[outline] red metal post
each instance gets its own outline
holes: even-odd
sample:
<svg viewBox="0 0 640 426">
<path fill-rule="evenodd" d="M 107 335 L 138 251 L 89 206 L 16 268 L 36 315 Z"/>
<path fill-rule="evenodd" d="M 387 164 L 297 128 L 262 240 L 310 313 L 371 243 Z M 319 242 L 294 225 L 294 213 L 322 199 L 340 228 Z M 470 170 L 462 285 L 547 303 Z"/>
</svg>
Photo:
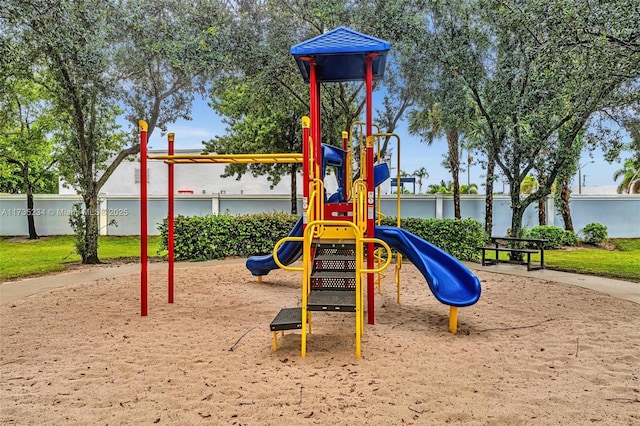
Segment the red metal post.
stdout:
<svg viewBox="0 0 640 426">
<path fill-rule="evenodd" d="M 139 120 L 140 140 L 140 211 L 141 269 L 141 316 L 147 316 L 148 310 L 147 304 L 148 282 L 148 265 L 147 242 L 148 238 L 147 229 L 147 138 L 148 126 L 145 121 Z"/>
<path fill-rule="evenodd" d="M 319 91 L 319 82 L 317 81 L 316 64 L 314 59 L 309 59 L 310 69 L 310 80 L 309 84 L 310 88 L 310 102 L 311 124 L 311 133 L 313 144 L 314 170 L 311 171 L 313 177 L 318 178 L 316 171 L 321 167 L 321 162 L 320 122 L 321 121 L 320 114 L 320 109 L 319 102 L 320 98 Z"/>
<path fill-rule="evenodd" d="M 310 118 L 306 116 L 302 118 L 302 144 L 303 162 L 302 166 L 303 184 L 303 209 L 302 213 L 303 221 L 303 230 L 305 229 L 308 217 L 307 216 L 307 212 L 309 200 L 309 175 L 310 171 L 309 164 L 309 148 L 310 126 Z"/>
<path fill-rule="evenodd" d="M 373 141 L 370 137 L 372 134 L 372 87 L 373 81 L 372 62 L 376 54 L 369 54 L 366 58 L 366 78 L 365 82 L 366 86 L 366 146 L 367 188 L 367 226 L 366 237 L 375 237 L 374 187 L 373 164 L 374 160 L 373 145 Z M 375 321 L 375 308 L 374 297 L 375 293 L 374 282 L 374 275 L 371 273 L 367 273 L 367 300 L 368 324 L 374 325 Z M 367 243 L 367 269 L 373 269 L 374 265 L 374 243 Z"/>
<path fill-rule="evenodd" d="M 174 191 L 174 164 L 170 162 L 168 166 L 168 237 L 168 303 L 174 303 Z M 168 133 L 168 155 L 174 155 L 174 133 Z"/>
</svg>

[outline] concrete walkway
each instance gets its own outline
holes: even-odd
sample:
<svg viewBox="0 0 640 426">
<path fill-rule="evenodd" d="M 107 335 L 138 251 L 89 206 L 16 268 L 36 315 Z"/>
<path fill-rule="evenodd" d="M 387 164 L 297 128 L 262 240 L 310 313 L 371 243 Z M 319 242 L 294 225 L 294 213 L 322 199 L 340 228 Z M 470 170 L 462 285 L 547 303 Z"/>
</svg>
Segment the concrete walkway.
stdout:
<svg viewBox="0 0 640 426">
<path fill-rule="evenodd" d="M 534 278 L 579 286 L 608 294 L 614 297 L 640 304 L 640 283 L 636 283 L 585 275 L 568 273 L 545 269 L 541 270 L 527 271 L 525 266 L 519 265 L 502 264 L 482 267 L 479 263 L 465 262 L 466 266 L 473 271 L 481 271 Z M 94 281 L 101 279 L 140 273 L 140 264 L 126 264 L 113 266 L 100 266 L 83 270 L 7 282 L 0 284 L 0 305 L 41 292 L 60 287 Z M 177 262 L 175 268 L 193 268 L 224 264 L 244 263 L 246 259 L 238 258 L 239 259 L 216 260 L 201 262 Z M 149 271 L 167 271 L 167 263 L 149 263 Z"/>
</svg>

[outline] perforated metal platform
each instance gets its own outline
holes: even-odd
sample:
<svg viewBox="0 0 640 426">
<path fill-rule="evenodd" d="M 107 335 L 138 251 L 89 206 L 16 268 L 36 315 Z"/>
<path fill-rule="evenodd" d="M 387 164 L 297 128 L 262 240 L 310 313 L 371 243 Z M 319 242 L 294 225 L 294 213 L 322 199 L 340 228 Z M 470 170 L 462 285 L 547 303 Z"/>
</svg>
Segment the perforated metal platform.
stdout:
<svg viewBox="0 0 640 426">
<path fill-rule="evenodd" d="M 312 291 L 309 295 L 307 303 L 307 310 L 312 311 L 350 312 L 355 312 L 356 302 L 355 295 L 355 291 L 345 291 L 323 290 L 318 291 Z"/>
</svg>

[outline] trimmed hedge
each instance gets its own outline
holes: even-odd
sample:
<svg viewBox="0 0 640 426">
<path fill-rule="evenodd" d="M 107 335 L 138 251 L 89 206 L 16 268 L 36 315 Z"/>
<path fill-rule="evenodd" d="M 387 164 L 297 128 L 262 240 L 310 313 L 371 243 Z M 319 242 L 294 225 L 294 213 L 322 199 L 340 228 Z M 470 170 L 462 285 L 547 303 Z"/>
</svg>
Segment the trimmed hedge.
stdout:
<svg viewBox="0 0 640 426">
<path fill-rule="evenodd" d="M 477 248 L 485 245 L 489 237 L 484 230 L 482 223 L 474 219 L 435 219 L 407 218 L 401 220 L 401 228 L 412 233 L 421 238 L 437 246 L 453 256 L 460 260 L 469 261 L 479 259 L 479 252 Z M 382 225 L 391 226 L 396 226 L 398 219 L 389 217 L 382 220 Z"/>
<path fill-rule="evenodd" d="M 536 226 L 526 233 L 526 238 L 544 239 L 549 240 L 543 245 L 544 249 L 558 249 L 563 245 L 565 233 L 564 229 L 558 227 L 546 225 L 542 225 L 540 226 Z M 533 246 L 537 248 L 534 244 Z"/>
<path fill-rule="evenodd" d="M 174 229 L 175 260 L 191 260 L 198 261 L 236 256 L 245 257 L 272 253 L 273 248 L 278 241 L 288 235 L 298 219 L 298 216 L 283 213 L 271 213 L 234 216 L 225 214 L 204 216 L 176 216 Z M 408 218 L 402 220 L 402 228 L 434 244 L 460 260 L 471 260 L 479 258 L 476 247 L 483 246 L 488 238 L 481 223 L 472 219 L 457 220 L 453 219 L 430 219 Z M 162 238 L 161 252 L 167 252 L 167 227 L 166 222 L 159 227 Z M 383 225 L 395 226 L 395 219 L 389 217 L 383 221 Z"/>
<path fill-rule="evenodd" d="M 234 216 L 225 214 L 202 216 L 177 216 L 175 220 L 174 245 L 175 260 L 191 260 L 198 261 L 223 258 L 234 256 L 246 257 L 271 253 L 275 245 L 279 240 L 288 235 L 298 219 L 298 216 L 282 213 L 259 214 Z M 166 222 L 159 227 L 162 238 L 161 250 L 167 251 L 167 226 Z"/>
<path fill-rule="evenodd" d="M 599 223 L 590 223 L 585 226 L 581 231 L 584 237 L 584 242 L 593 245 L 597 245 L 603 242 L 608 236 L 608 230 L 606 226 Z"/>
</svg>

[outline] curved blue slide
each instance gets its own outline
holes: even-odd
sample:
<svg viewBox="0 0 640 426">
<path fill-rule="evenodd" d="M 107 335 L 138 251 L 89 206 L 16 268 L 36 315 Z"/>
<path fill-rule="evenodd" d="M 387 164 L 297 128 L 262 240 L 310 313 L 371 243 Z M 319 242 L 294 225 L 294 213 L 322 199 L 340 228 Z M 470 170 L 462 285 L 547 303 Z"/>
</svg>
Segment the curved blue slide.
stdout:
<svg viewBox="0 0 640 426">
<path fill-rule="evenodd" d="M 267 275 L 272 269 L 279 269 L 279 266 L 275 262 L 272 254 L 268 254 L 268 255 L 249 257 L 246 262 L 246 266 L 254 276 L 262 276 Z M 278 249 L 277 255 L 280 262 L 285 265 L 288 265 L 296 261 L 302 254 L 302 243 L 296 242 L 284 242 Z M 300 217 L 289 234 L 288 236 L 302 236 L 303 234 L 302 217 Z"/>
<path fill-rule="evenodd" d="M 382 240 L 401 253 L 417 267 L 426 279 L 430 289 L 438 301 L 444 304 L 457 307 L 469 306 L 477 302 L 481 293 L 481 287 L 479 279 L 458 260 L 441 249 L 409 232 L 400 228 L 384 226 L 377 226 L 375 230 L 375 237 Z"/>
</svg>

